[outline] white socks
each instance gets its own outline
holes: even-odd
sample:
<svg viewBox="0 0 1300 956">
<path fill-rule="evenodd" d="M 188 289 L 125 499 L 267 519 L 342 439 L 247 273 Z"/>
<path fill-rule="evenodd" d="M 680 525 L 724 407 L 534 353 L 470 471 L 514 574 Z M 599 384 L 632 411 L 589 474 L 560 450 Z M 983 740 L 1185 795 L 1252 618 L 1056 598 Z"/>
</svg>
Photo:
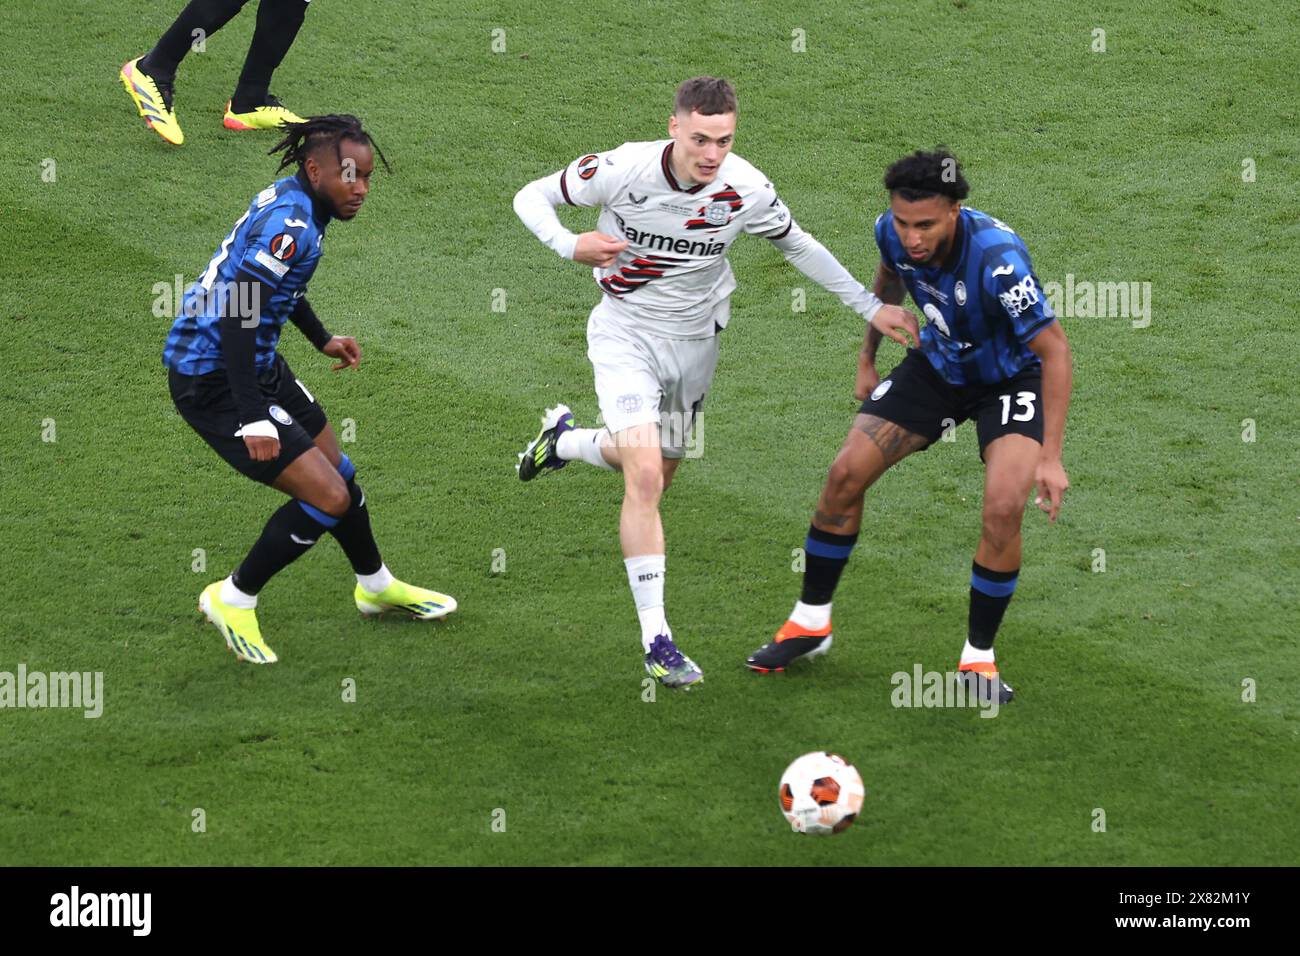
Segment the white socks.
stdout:
<svg viewBox="0 0 1300 956">
<path fill-rule="evenodd" d="M 801 627 L 811 630 L 821 630 L 827 627 L 831 621 L 831 604 L 819 605 L 809 605 L 799 601 L 790 616 L 790 620 Z"/>
<path fill-rule="evenodd" d="M 565 461 L 581 460 L 589 464 L 612 471 L 616 468 L 605 459 L 601 452 L 601 443 L 608 429 L 574 428 L 563 433 L 558 439 L 556 445 L 556 454 Z"/>
<path fill-rule="evenodd" d="M 236 587 L 230 575 L 221 584 L 220 598 L 222 602 L 233 607 L 247 609 L 257 608 L 257 595 L 246 594 Z"/>
<path fill-rule="evenodd" d="M 395 579 L 385 564 L 381 564 L 380 568 L 377 572 L 367 575 L 357 574 L 357 580 L 363 590 L 371 594 L 377 594 L 387 588 Z"/>
<path fill-rule="evenodd" d="M 236 587 L 229 575 L 222 583 L 220 597 L 222 602 L 233 607 L 248 609 L 256 609 L 258 596 L 247 594 Z M 372 575 L 356 575 L 358 582 L 365 591 L 374 595 L 387 588 L 395 579 L 387 567 L 381 564 L 380 569 Z M 662 605 L 662 585 L 660 591 L 660 602 Z M 662 572 L 662 557 L 660 568 Z"/>
<path fill-rule="evenodd" d="M 664 608 L 664 580 L 666 559 L 664 555 L 648 555 L 626 558 L 625 563 L 632 592 L 641 626 L 643 650 L 647 653 L 656 636 L 663 634 L 671 636 Z"/>
<path fill-rule="evenodd" d="M 961 655 L 959 667 L 974 663 L 995 663 L 994 650 L 991 648 L 984 650 L 973 647 L 968 640 L 965 644 Z"/>
</svg>

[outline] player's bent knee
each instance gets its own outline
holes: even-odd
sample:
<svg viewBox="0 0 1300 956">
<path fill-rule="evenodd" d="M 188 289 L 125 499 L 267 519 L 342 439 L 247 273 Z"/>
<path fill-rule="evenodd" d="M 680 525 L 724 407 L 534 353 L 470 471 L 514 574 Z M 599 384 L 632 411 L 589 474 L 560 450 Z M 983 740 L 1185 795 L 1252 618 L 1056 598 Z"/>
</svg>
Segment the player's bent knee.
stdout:
<svg viewBox="0 0 1300 956">
<path fill-rule="evenodd" d="M 985 504 L 982 517 L 982 533 L 986 541 L 997 550 L 1003 550 L 1013 542 L 1020 533 L 1024 504 L 1013 499 L 999 499 Z"/>
<path fill-rule="evenodd" d="M 986 523 L 990 521 L 1010 524 L 1018 527 L 1025 508 L 1025 497 L 1016 495 L 995 494 L 986 496 L 982 511 L 983 516 Z"/>
<path fill-rule="evenodd" d="M 625 486 L 627 497 L 634 501 L 646 503 L 657 503 L 666 485 L 662 469 L 659 465 L 649 466 L 639 463 L 634 466 L 627 462 L 624 467 Z"/>
<path fill-rule="evenodd" d="M 850 461 L 840 456 L 832 465 L 827 478 L 825 489 L 827 498 L 840 505 L 849 505 L 860 499 L 867 485 L 867 477 Z"/>
<path fill-rule="evenodd" d="M 663 494 L 664 484 L 662 474 L 654 472 L 642 472 L 631 476 L 626 476 L 626 493 L 628 498 L 633 501 L 646 504 L 657 504 Z"/>
<path fill-rule="evenodd" d="M 347 485 L 340 476 L 335 475 L 334 480 L 329 482 L 318 494 L 320 501 L 317 505 L 321 510 L 335 517 L 341 517 L 347 513 L 352 503 L 351 493 Z"/>
</svg>

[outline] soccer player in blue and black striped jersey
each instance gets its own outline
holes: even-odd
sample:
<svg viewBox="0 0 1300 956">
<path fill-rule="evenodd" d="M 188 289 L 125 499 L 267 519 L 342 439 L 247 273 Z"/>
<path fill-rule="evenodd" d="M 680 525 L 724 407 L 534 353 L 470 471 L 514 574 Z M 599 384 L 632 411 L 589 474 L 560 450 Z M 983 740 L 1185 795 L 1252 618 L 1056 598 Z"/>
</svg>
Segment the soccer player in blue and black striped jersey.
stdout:
<svg viewBox="0 0 1300 956">
<path fill-rule="evenodd" d="M 353 600 L 364 615 L 400 608 L 423 620 L 442 618 L 457 608 L 452 597 L 396 580 L 381 560 L 354 465 L 341 451 L 322 407 L 276 350 L 283 324 L 290 320 L 322 353 L 338 360 L 333 369 L 356 368 L 362 355 L 354 338 L 329 334 L 304 296 L 322 253 L 322 243 L 329 221 L 353 219 L 367 196 L 377 148 L 355 116 L 315 116 L 288 127 L 286 136 L 271 152 L 283 152 L 279 169 L 298 168 L 257 195 L 221 244 L 199 279 L 188 288 L 163 350 L 173 402 L 188 424 L 236 471 L 288 494 L 289 500 L 272 515 L 260 537 L 233 575 L 204 589 L 198 603 L 239 659 L 260 664 L 278 660 L 261 635 L 255 612 L 258 594 L 271 577 L 304 553 L 327 531 L 340 543 L 357 576 Z"/>
<path fill-rule="evenodd" d="M 994 638 L 1015 588 L 1021 564 L 1021 523 L 1029 490 L 1037 485 L 1037 503 L 1055 522 L 1069 481 L 1060 459 L 1072 377 L 1069 345 L 1037 278 L 1024 243 L 1007 224 L 961 204 L 970 190 L 956 158 L 942 150 L 914 153 L 893 164 L 884 176 L 891 207 L 876 220 L 875 236 L 880 255 L 873 291 L 885 302 L 900 305 L 906 292 L 929 321 L 919 331 L 912 313 L 884 312 L 872 321 L 860 357 L 856 393 L 863 404 L 824 484 L 806 541 L 806 565 L 801 598 L 773 640 L 751 655 L 746 665 L 760 672 L 782 671 L 794 658 L 824 654 L 832 643 L 830 601 L 859 534 L 866 489 L 906 455 L 927 448 L 963 421 L 974 419 L 985 473 L 982 531 L 972 566 L 967 637 L 958 668 L 982 699 L 1010 702 L 1013 691 L 1000 678 L 993 653 Z M 874 358 L 883 334 L 905 346 L 920 341 L 883 381 L 876 372 Z"/>
</svg>

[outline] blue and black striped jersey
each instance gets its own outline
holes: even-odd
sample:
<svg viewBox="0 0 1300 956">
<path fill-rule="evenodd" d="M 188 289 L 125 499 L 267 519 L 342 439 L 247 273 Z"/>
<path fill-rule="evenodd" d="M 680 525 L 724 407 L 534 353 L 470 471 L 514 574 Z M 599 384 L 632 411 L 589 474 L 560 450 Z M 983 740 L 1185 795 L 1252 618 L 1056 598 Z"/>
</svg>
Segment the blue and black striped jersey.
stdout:
<svg viewBox="0 0 1300 956">
<path fill-rule="evenodd" d="M 256 288 L 256 283 L 236 283 L 240 272 L 246 272 L 274 290 L 269 302 L 261 302 L 255 314 L 250 302 L 232 302 L 243 316 L 261 316 L 256 332 L 256 366 L 260 371 L 271 367 L 282 326 L 306 291 L 321 254 L 321 245 L 329 215 L 320 204 L 316 204 L 297 174 L 280 179 L 258 194 L 222 242 L 199 279 L 187 288 L 163 350 L 163 364 L 184 375 L 198 375 L 224 368 L 219 325 L 227 297 L 249 297 L 249 286 Z"/>
<path fill-rule="evenodd" d="M 898 239 L 890 210 L 876 219 L 875 236 L 884 265 L 899 275 L 916 305 L 928 319 L 921 330 L 919 346 L 937 373 L 953 386 L 995 384 L 1040 361 L 1027 344 L 1056 318 L 1043 292 L 1022 239 L 1007 225 L 979 211 L 964 206 L 959 212 L 960 251 L 952 268 L 914 264 Z"/>
</svg>

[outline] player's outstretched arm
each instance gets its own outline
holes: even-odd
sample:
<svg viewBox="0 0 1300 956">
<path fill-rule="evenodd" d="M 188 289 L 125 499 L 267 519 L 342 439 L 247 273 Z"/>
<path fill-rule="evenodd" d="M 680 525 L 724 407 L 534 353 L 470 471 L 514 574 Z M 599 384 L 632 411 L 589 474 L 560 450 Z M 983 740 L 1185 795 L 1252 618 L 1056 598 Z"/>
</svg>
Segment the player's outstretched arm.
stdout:
<svg viewBox="0 0 1300 956">
<path fill-rule="evenodd" d="M 1028 343 L 1028 347 L 1042 360 L 1042 395 L 1044 434 L 1042 456 L 1036 470 L 1037 495 L 1034 502 L 1055 521 L 1059 513 L 1064 492 L 1070 485 L 1062 463 L 1063 439 L 1066 417 L 1072 389 L 1072 360 L 1068 341 L 1058 321 L 1046 326 Z"/>
<path fill-rule="evenodd" d="M 866 319 L 869 326 L 865 346 L 877 344 L 881 333 L 905 346 L 909 345 L 905 334 L 911 334 L 914 343 L 919 335 L 919 326 L 914 315 L 897 305 L 884 303 L 875 293 L 866 290 L 822 244 L 791 221 L 788 230 L 772 241 L 787 259 L 806 276 L 837 296 L 847 305 Z M 870 369 L 863 371 L 864 358 L 860 358 L 856 395 L 871 379 L 874 374 L 874 347 Z M 857 397 L 864 400 L 870 389 Z"/>
<path fill-rule="evenodd" d="M 298 329 L 318 350 L 322 350 L 332 337 L 316 314 L 306 298 L 302 297 L 296 301 L 289 318 Z"/>
<path fill-rule="evenodd" d="M 869 322 L 882 305 L 881 301 L 853 276 L 822 244 L 792 221 L 788 229 L 778 237 L 771 240 L 787 260 L 806 276 L 840 298 L 842 302 Z"/>
<path fill-rule="evenodd" d="M 514 210 L 521 220 L 540 241 L 564 258 L 597 267 L 607 267 L 613 265 L 619 253 L 627 247 L 627 242 L 596 231 L 575 234 L 563 226 L 554 210 L 561 204 L 575 204 L 566 184 L 568 170 L 562 170 L 527 184 L 515 194 L 513 204 Z"/>
<path fill-rule="evenodd" d="M 513 208 L 519 218 L 539 240 L 563 258 L 573 259 L 578 237 L 562 225 L 554 209 L 566 201 L 562 187 L 563 172 L 558 172 L 526 184 L 516 194 L 513 201 Z"/>
<path fill-rule="evenodd" d="M 340 360 L 332 367 L 335 371 L 346 368 L 355 368 L 359 365 L 361 354 L 355 338 L 348 336 L 335 336 L 327 331 L 305 297 L 297 300 L 289 318 L 294 324 L 315 347 L 324 354 Z"/>
</svg>

